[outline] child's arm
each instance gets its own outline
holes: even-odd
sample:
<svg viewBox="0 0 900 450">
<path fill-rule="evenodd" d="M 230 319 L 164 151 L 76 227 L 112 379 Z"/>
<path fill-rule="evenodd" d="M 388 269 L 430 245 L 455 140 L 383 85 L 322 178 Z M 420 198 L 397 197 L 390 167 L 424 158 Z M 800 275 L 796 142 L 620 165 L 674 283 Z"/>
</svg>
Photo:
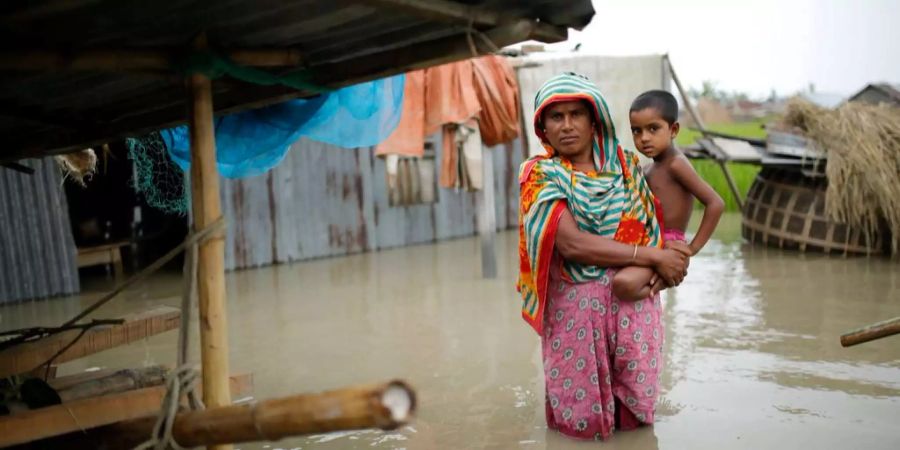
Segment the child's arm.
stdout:
<svg viewBox="0 0 900 450">
<path fill-rule="evenodd" d="M 704 205 L 704 213 L 698 230 L 689 246 L 694 255 L 698 253 L 710 238 L 724 210 L 724 202 L 714 189 L 699 176 L 686 158 L 678 158 L 671 164 L 671 170 L 675 179 L 689 192 Z"/>
</svg>

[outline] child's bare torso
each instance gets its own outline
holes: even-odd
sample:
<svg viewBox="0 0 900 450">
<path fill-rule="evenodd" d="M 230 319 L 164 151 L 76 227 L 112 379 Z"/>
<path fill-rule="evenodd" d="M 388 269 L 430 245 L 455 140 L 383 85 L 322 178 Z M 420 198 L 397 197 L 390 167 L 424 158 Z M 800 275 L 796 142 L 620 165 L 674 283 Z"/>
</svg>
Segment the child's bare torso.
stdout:
<svg viewBox="0 0 900 450">
<path fill-rule="evenodd" d="M 646 170 L 646 177 L 651 190 L 658 199 L 663 208 L 663 221 L 666 229 L 674 229 L 685 231 L 690 220 L 694 203 L 694 197 L 675 177 L 671 169 L 672 163 L 678 158 L 687 158 L 680 153 L 661 162 L 654 161 Z"/>
</svg>

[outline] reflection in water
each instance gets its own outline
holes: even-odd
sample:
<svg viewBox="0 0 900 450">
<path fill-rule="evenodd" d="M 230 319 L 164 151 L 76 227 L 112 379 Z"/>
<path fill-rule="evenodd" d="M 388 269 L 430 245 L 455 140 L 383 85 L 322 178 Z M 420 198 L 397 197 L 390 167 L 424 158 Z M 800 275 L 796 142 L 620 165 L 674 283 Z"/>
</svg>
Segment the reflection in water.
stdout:
<svg viewBox="0 0 900 450">
<path fill-rule="evenodd" d="M 518 297 L 514 290 L 516 233 L 502 233 L 498 239 L 499 273 L 497 280 L 481 280 L 477 240 L 471 239 L 232 273 L 227 277 L 232 372 L 253 372 L 257 399 L 394 378 L 405 378 L 419 391 L 420 409 L 416 422 L 393 432 L 365 431 L 320 435 L 269 444 L 241 444 L 236 448 L 397 449 L 558 449 L 842 448 L 900 449 L 896 418 L 900 412 L 900 338 L 889 338 L 848 349 L 840 348 L 838 334 L 860 325 L 900 315 L 898 264 L 883 260 L 815 256 L 749 247 L 740 242 L 738 215 L 726 216 L 714 240 L 692 262 L 690 276 L 681 287 L 666 293 L 667 357 L 658 425 L 618 435 L 604 444 L 576 442 L 545 429 L 539 340 L 519 317 Z M 77 372 L 93 366 L 122 367 L 174 362 L 176 335 L 172 332 L 62 366 L 61 373 Z M 106 286 L 91 286 L 79 297 L 0 308 L 0 329 L 56 323 L 76 312 Z M 109 316 L 159 303 L 178 305 L 178 276 L 166 275 L 110 304 L 99 315 Z"/>
</svg>

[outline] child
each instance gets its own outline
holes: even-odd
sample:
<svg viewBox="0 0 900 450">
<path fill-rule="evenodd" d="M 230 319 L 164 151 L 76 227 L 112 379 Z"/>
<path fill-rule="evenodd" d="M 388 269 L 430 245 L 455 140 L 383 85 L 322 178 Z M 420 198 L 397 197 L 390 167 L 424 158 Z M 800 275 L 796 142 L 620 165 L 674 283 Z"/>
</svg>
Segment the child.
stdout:
<svg viewBox="0 0 900 450">
<path fill-rule="evenodd" d="M 673 141 L 679 130 L 677 119 L 678 105 L 673 95 L 665 91 L 654 90 L 643 93 L 635 99 L 630 109 L 630 118 L 633 140 L 638 151 L 654 160 L 646 172 L 646 178 L 656 199 L 657 212 L 666 245 L 692 256 L 699 252 L 711 236 L 724 210 L 724 203 L 721 198 L 695 171 L 687 159 L 674 145 Z M 626 267 L 617 272 L 613 280 L 613 293 L 622 300 L 639 300 L 655 294 L 663 287 L 663 283 L 650 268 Z M 703 217 L 696 235 L 689 245 L 684 245 L 685 231 L 692 213 L 694 198 L 698 199 L 705 207 Z M 681 244 L 672 244 L 679 240 Z"/>
</svg>

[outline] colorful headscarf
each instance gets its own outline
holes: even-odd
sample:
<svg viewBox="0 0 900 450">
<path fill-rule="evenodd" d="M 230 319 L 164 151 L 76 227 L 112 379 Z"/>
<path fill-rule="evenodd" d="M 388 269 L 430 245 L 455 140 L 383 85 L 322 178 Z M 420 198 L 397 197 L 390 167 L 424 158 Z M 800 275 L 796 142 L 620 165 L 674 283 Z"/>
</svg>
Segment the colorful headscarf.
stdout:
<svg viewBox="0 0 900 450">
<path fill-rule="evenodd" d="M 560 214 L 568 207 L 580 229 L 625 243 L 646 246 L 660 246 L 662 242 L 652 194 L 641 172 L 637 156 L 632 153 L 626 154 L 619 145 L 608 106 L 598 88 L 584 76 L 569 73 L 551 78 L 543 85 L 535 97 L 534 127 L 548 154 L 530 158 L 522 164 L 519 175 L 520 189 L 519 238 L 520 273 L 518 287 L 523 299 L 522 317 L 541 334 L 550 267 Z M 543 111 L 552 103 L 582 100 L 590 105 L 596 126 L 596 134 L 593 144 L 596 171 L 588 173 L 575 170 L 571 162 L 557 154 L 544 135 L 541 120 Z M 607 268 L 563 261 L 562 276 L 575 283 L 597 280 L 604 276 Z"/>
</svg>

